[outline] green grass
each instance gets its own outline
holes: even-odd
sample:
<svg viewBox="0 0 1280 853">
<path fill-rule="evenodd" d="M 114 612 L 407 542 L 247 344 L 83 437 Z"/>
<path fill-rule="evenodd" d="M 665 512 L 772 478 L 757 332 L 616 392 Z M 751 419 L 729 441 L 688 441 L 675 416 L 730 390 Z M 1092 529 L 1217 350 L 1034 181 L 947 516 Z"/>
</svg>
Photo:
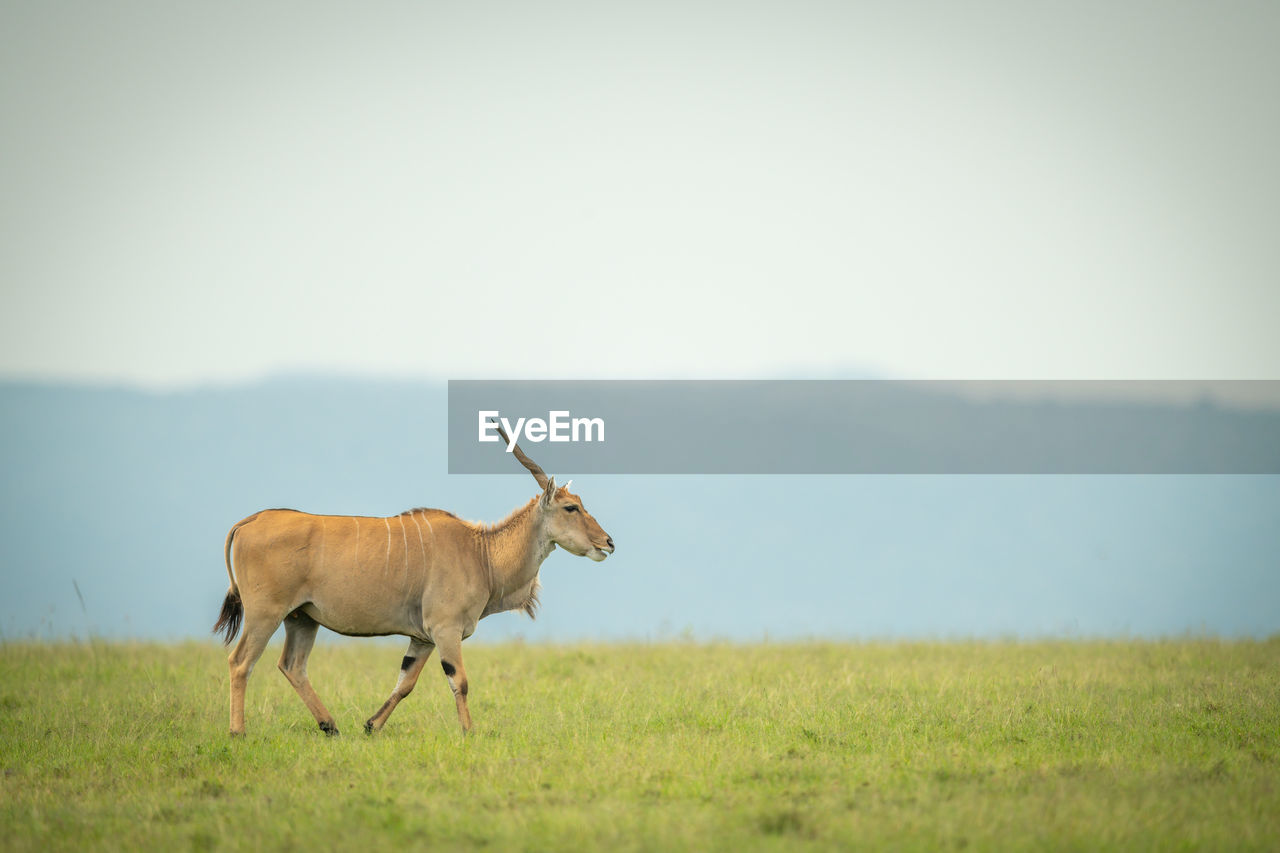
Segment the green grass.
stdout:
<svg viewBox="0 0 1280 853">
<path fill-rule="evenodd" d="M 323 636 L 309 667 L 313 682 L 344 730 L 340 738 L 325 738 L 273 663 L 280 649 L 269 649 L 249 684 L 246 739 L 228 739 L 225 651 L 212 645 L 0 644 L 0 849 L 441 849 L 774 849 L 804 847 L 1160 849 L 1179 848 L 1277 849 L 1280 838 L 1280 640 L 846 645 L 466 646 L 475 731 L 463 741 L 448 689 L 435 661 L 380 734 L 368 738 L 361 727 L 393 686 L 402 648 L 370 642 L 337 645 Z"/>
</svg>

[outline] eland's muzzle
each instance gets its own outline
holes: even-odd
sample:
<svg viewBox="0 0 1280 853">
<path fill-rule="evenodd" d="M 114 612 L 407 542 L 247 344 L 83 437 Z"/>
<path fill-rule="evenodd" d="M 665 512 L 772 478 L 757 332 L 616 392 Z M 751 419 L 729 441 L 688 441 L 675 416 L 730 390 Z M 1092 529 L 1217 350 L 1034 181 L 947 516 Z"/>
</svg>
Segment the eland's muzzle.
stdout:
<svg viewBox="0 0 1280 853">
<path fill-rule="evenodd" d="M 604 546 L 593 546 L 587 555 L 591 559 L 598 562 L 604 560 L 615 551 L 613 540 L 609 536 Z"/>
</svg>

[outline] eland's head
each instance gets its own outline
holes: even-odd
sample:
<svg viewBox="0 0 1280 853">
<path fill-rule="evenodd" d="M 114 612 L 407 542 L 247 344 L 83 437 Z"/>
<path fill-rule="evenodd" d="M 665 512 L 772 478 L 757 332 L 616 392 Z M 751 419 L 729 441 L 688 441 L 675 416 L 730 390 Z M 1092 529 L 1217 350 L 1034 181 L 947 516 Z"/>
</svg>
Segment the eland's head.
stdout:
<svg viewBox="0 0 1280 853">
<path fill-rule="evenodd" d="M 539 500 L 539 509 L 543 517 L 545 530 L 555 544 L 577 556 L 586 556 L 595 561 L 602 561 L 615 550 L 613 541 L 596 520 L 584 507 L 580 497 L 568 491 L 572 481 L 561 487 L 556 486 L 554 477 L 550 477 Z"/>
<path fill-rule="evenodd" d="M 538 499 L 537 510 L 541 517 L 543 530 L 554 544 L 577 556 L 585 556 L 595 561 L 602 561 L 615 551 L 613 540 L 586 509 L 579 496 L 570 492 L 571 480 L 563 486 L 557 486 L 553 476 L 549 476 L 516 445 L 512 444 L 505 431 L 499 426 L 498 431 L 502 438 L 510 447 L 516 457 L 531 473 L 543 491 Z"/>
</svg>

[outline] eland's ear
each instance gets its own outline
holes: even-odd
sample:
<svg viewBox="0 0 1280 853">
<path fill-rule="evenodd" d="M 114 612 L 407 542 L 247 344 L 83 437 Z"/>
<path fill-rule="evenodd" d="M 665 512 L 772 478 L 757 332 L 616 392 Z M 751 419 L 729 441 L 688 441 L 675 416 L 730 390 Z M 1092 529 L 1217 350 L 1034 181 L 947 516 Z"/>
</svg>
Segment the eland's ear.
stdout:
<svg viewBox="0 0 1280 853">
<path fill-rule="evenodd" d="M 541 497 L 541 502 L 543 506 L 550 506 L 554 498 L 557 487 L 555 481 L 554 476 L 549 476 L 547 482 L 547 484 Z"/>
</svg>

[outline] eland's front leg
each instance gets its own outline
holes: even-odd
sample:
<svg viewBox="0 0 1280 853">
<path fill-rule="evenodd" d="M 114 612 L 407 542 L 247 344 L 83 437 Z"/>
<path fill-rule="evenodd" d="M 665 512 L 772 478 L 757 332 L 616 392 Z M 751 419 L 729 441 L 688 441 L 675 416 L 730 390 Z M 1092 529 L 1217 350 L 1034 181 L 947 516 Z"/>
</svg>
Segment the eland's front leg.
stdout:
<svg viewBox="0 0 1280 853">
<path fill-rule="evenodd" d="M 440 652 L 441 666 L 454 695 L 459 719 L 464 736 L 468 733 L 472 725 L 467 703 L 468 683 L 461 652 L 461 631 L 454 631 L 436 639 Z"/>
<path fill-rule="evenodd" d="M 396 684 L 390 696 L 379 709 L 364 725 L 367 734 L 381 729 L 399 702 L 411 693 L 426 662 L 434 648 L 433 644 L 415 639 L 411 641 L 403 660 Z"/>
</svg>

